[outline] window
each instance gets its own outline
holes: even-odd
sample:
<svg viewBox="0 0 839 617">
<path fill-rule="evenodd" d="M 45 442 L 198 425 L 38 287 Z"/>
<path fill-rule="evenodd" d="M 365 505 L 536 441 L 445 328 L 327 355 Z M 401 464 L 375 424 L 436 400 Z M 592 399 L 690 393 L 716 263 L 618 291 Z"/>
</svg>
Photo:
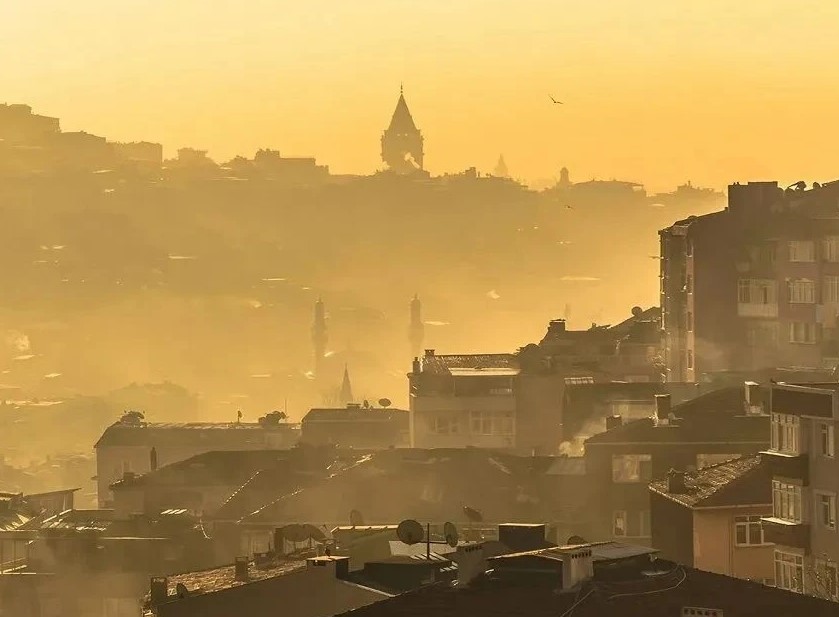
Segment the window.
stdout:
<svg viewBox="0 0 839 617">
<path fill-rule="evenodd" d="M 686 353 L 686 364 L 688 369 L 692 369 L 693 367 L 693 351 L 689 349 Z"/>
<path fill-rule="evenodd" d="M 825 276 L 823 282 L 822 301 L 826 303 L 839 303 L 839 276 Z"/>
<path fill-rule="evenodd" d="M 776 347 L 778 343 L 778 322 L 774 321 L 760 320 L 755 320 L 746 323 L 746 334 L 747 344 L 751 347 Z"/>
<path fill-rule="evenodd" d="M 815 282 L 805 279 L 799 279 L 788 282 L 789 303 L 795 303 L 810 304 L 815 303 Z"/>
<path fill-rule="evenodd" d="M 613 482 L 618 483 L 627 483 L 650 482 L 652 478 L 652 466 L 651 455 L 645 454 L 630 454 L 628 455 L 613 455 L 612 460 Z"/>
<path fill-rule="evenodd" d="M 771 416 L 771 448 L 777 451 L 792 454 L 799 454 L 799 436 L 800 420 L 798 416 L 774 413 Z"/>
<path fill-rule="evenodd" d="M 819 559 L 816 563 L 814 582 L 815 591 L 820 595 L 828 597 L 834 600 L 838 599 L 837 575 L 839 571 L 835 562 L 827 561 Z"/>
<path fill-rule="evenodd" d="M 816 505 L 818 520 L 821 526 L 831 530 L 836 530 L 836 500 L 835 495 L 830 494 L 818 493 L 816 496 Z"/>
<path fill-rule="evenodd" d="M 789 336 L 789 340 L 791 343 L 814 344 L 816 341 L 816 324 L 809 322 L 789 322 L 789 328 L 790 332 Z"/>
<path fill-rule="evenodd" d="M 738 302 L 744 304 L 777 304 L 777 282 L 772 280 L 754 279 L 740 279 L 738 282 Z"/>
<path fill-rule="evenodd" d="M 445 416 L 438 416 L 433 418 L 431 431 L 434 433 L 443 435 L 452 434 L 459 434 L 459 423 L 458 418 Z"/>
<path fill-rule="evenodd" d="M 650 510 L 642 510 L 640 511 L 615 511 L 613 514 L 613 535 L 617 537 L 646 538 L 651 536 Z"/>
<path fill-rule="evenodd" d="M 613 535 L 617 537 L 624 537 L 627 535 L 626 530 L 626 511 L 615 511 L 613 514 Z"/>
<path fill-rule="evenodd" d="M 791 241 L 789 244 L 789 260 L 792 262 L 811 262 L 815 261 L 815 243 L 812 241 Z"/>
<path fill-rule="evenodd" d="M 718 454 L 698 454 L 696 458 L 696 463 L 697 469 L 700 469 L 725 462 L 739 457 L 739 454 Z"/>
<path fill-rule="evenodd" d="M 800 593 L 803 593 L 803 556 L 794 554 L 781 552 L 776 550 L 774 554 L 775 570 L 775 581 L 778 588 L 784 589 Z"/>
<path fill-rule="evenodd" d="M 780 519 L 791 522 L 798 523 L 802 522 L 802 513 L 801 486 L 773 480 L 773 516 Z"/>
<path fill-rule="evenodd" d="M 819 425 L 819 431 L 820 455 L 828 457 L 833 457 L 835 452 L 834 441 L 834 428 L 832 424 L 820 423 Z"/>
<path fill-rule="evenodd" d="M 735 516 L 735 542 L 736 546 L 755 546 L 764 544 L 763 530 L 760 516 Z"/>
<path fill-rule="evenodd" d="M 825 237 L 822 242 L 822 256 L 825 261 L 832 262 L 839 262 L 839 237 L 834 236 L 830 237 Z"/>
<path fill-rule="evenodd" d="M 514 434 L 515 430 L 513 413 L 509 411 L 504 412 L 474 411 L 470 413 L 470 425 L 471 433 L 477 435 L 494 436 L 510 436 Z"/>
</svg>

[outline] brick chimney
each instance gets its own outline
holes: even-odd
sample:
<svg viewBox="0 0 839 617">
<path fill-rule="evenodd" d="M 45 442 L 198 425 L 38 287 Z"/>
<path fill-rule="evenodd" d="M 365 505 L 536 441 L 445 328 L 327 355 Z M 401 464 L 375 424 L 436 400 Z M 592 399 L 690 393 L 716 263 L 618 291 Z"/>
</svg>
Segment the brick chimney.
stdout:
<svg viewBox="0 0 839 617">
<path fill-rule="evenodd" d="M 671 394 L 655 394 L 655 400 L 656 418 L 659 424 L 666 424 L 668 423 L 671 411 Z"/>
<path fill-rule="evenodd" d="M 168 596 L 168 578 L 164 577 L 152 577 L 150 585 L 150 603 L 152 607 L 154 607 L 166 601 Z"/>
<path fill-rule="evenodd" d="M 621 415 L 611 415 L 606 417 L 606 430 L 611 430 L 618 427 L 622 426 L 623 422 Z"/>
<path fill-rule="evenodd" d="M 246 555 L 245 557 L 237 557 L 235 561 L 235 579 L 238 581 L 247 581 L 249 578 L 249 559 Z"/>
<path fill-rule="evenodd" d="M 669 493 L 678 494 L 684 494 L 687 492 L 687 488 L 685 480 L 686 475 L 684 471 L 679 471 L 672 468 L 668 473 L 667 481 L 668 483 L 667 489 Z"/>
</svg>

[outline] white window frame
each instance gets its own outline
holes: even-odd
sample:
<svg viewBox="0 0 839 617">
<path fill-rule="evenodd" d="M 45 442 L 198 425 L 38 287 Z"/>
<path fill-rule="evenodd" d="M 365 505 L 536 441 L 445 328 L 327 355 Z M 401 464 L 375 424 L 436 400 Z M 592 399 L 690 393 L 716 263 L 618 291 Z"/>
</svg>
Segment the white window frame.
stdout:
<svg viewBox="0 0 839 617">
<path fill-rule="evenodd" d="M 789 249 L 789 262 L 806 263 L 811 263 L 815 261 L 815 242 L 811 240 L 793 240 L 788 243 Z"/>
<path fill-rule="evenodd" d="M 440 415 L 433 417 L 432 422 L 431 432 L 437 435 L 454 435 L 459 434 L 459 427 L 460 423 L 459 418 L 443 415 Z"/>
<path fill-rule="evenodd" d="M 775 550 L 774 553 L 775 577 L 776 588 L 783 589 L 799 593 L 803 593 L 804 589 L 804 559 L 802 555 Z"/>
<path fill-rule="evenodd" d="M 833 424 L 823 422 L 818 424 L 818 434 L 819 452 L 821 456 L 829 458 L 835 458 L 835 451 L 834 428 Z"/>
<path fill-rule="evenodd" d="M 738 280 L 738 304 L 761 305 L 773 305 L 778 304 L 777 281 L 769 279 L 751 279 L 746 278 Z"/>
<path fill-rule="evenodd" d="M 760 515 L 734 516 L 734 542 L 736 547 L 742 547 L 765 546 L 764 531 L 762 524 Z M 760 541 L 757 543 L 751 542 L 751 534 L 754 527 L 759 528 L 759 535 Z M 745 542 L 738 541 L 738 533 L 741 529 L 745 535 Z"/>
<path fill-rule="evenodd" d="M 788 282 L 788 294 L 789 302 L 793 304 L 814 304 L 816 300 L 816 287 L 815 282 L 809 279 L 796 279 Z"/>
<path fill-rule="evenodd" d="M 807 322 L 789 321 L 789 342 L 796 344 L 816 344 L 818 336 L 817 329 L 817 324 L 813 322 Z"/>
<path fill-rule="evenodd" d="M 815 491 L 815 511 L 819 526 L 828 530 L 835 531 L 837 527 L 836 514 L 836 494 L 822 491 Z"/>
<path fill-rule="evenodd" d="M 618 484 L 626 484 L 649 483 L 652 479 L 652 456 L 649 454 L 633 454 L 628 454 L 612 455 L 612 482 Z M 643 463 L 647 463 L 648 474 L 642 473 Z"/>
<path fill-rule="evenodd" d="M 612 532 L 614 537 L 627 537 L 627 512 L 623 510 L 617 510 L 613 512 L 612 523 Z"/>
<path fill-rule="evenodd" d="M 792 523 L 802 523 L 803 517 L 802 486 L 778 480 L 773 480 L 772 484 L 773 492 L 773 517 Z"/>
<path fill-rule="evenodd" d="M 835 263 L 839 262 L 839 236 L 827 236 L 822 239 L 822 257 L 824 261 Z"/>
<path fill-rule="evenodd" d="M 799 416 L 788 414 L 771 413 L 771 449 L 778 452 L 797 455 L 801 453 L 800 447 L 800 420 Z"/>
<path fill-rule="evenodd" d="M 472 435 L 487 436 L 503 436 L 510 437 L 515 435 L 515 414 L 511 411 L 471 411 L 469 415 L 469 430 Z"/>
<path fill-rule="evenodd" d="M 822 292 L 822 301 L 826 303 L 839 303 L 839 276 L 833 276 L 829 275 L 823 277 Z"/>
</svg>

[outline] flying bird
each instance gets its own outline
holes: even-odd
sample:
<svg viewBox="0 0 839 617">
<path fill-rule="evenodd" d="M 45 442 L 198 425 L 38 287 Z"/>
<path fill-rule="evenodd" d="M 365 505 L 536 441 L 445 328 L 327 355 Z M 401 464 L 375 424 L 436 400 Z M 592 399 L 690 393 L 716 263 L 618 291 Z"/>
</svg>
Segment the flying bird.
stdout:
<svg viewBox="0 0 839 617">
<path fill-rule="evenodd" d="M 555 104 L 564 104 L 563 102 L 559 101 L 558 101 L 551 96 L 550 97 L 551 101 Z"/>
</svg>

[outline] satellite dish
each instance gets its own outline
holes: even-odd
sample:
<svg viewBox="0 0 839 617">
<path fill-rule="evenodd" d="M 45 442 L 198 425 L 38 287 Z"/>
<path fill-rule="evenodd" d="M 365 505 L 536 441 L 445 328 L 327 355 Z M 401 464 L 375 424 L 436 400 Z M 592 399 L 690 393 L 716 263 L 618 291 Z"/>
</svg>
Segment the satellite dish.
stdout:
<svg viewBox="0 0 839 617">
<path fill-rule="evenodd" d="M 176 592 L 177 596 L 181 599 L 185 598 L 189 596 L 189 591 L 187 587 L 182 583 L 177 583 L 176 588 Z"/>
<path fill-rule="evenodd" d="M 483 522 L 483 517 L 481 512 L 468 506 L 464 506 L 463 511 L 464 513 L 471 522 Z"/>
<path fill-rule="evenodd" d="M 354 509 L 350 513 L 350 524 L 353 526 L 363 526 L 364 522 L 363 517 L 360 511 Z"/>
<path fill-rule="evenodd" d="M 307 533 L 307 538 L 319 542 L 323 542 L 327 539 L 326 535 L 323 530 L 315 526 L 316 525 L 307 524 L 303 526 Z"/>
<path fill-rule="evenodd" d="M 397 530 L 397 536 L 404 544 L 411 545 L 416 544 L 422 541 L 424 537 L 424 531 L 421 524 L 417 521 L 412 519 L 406 519 L 399 524 Z"/>
<path fill-rule="evenodd" d="M 293 543 L 299 543 L 307 541 L 309 538 L 309 531 L 305 525 L 291 524 L 282 528 L 282 534 L 284 538 Z"/>
<path fill-rule="evenodd" d="M 392 403 L 389 399 L 385 398 L 383 398 L 378 401 L 380 406 L 384 408 L 388 408 Z"/>
<path fill-rule="evenodd" d="M 580 545 L 589 543 L 585 539 L 580 536 L 576 535 L 572 535 L 567 542 L 568 545 Z"/>
<path fill-rule="evenodd" d="M 459 535 L 456 526 L 450 522 L 446 522 L 444 525 L 444 534 L 446 542 L 450 547 L 455 548 L 457 547 L 459 539 Z"/>
</svg>

